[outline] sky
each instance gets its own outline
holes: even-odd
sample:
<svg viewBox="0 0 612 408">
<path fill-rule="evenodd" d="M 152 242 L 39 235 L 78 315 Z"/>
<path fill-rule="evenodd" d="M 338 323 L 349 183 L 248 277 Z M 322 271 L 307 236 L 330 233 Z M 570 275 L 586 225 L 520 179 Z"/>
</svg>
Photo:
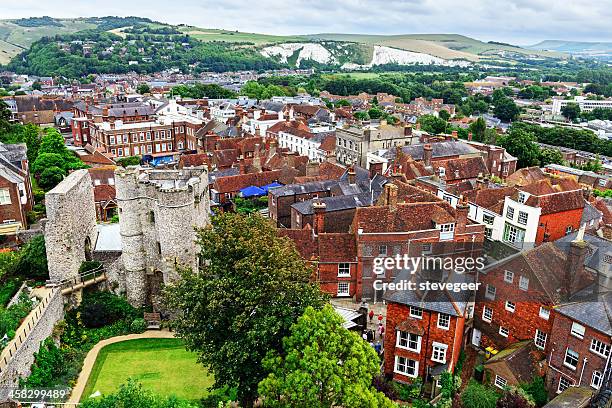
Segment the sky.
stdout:
<svg viewBox="0 0 612 408">
<path fill-rule="evenodd" d="M 0 0 L 0 19 L 49 15 L 53 17 L 82 17 L 115 15 L 122 16 L 135 15 L 173 24 L 183 23 L 205 28 L 215 28 L 272 34 L 360 33 L 371 34 L 413 34 L 430 33 L 461 34 L 487 41 L 500 41 L 520 45 L 529 45 L 548 39 L 583 41 L 612 41 L 612 0 L 380 0 L 174 0 Z"/>
</svg>

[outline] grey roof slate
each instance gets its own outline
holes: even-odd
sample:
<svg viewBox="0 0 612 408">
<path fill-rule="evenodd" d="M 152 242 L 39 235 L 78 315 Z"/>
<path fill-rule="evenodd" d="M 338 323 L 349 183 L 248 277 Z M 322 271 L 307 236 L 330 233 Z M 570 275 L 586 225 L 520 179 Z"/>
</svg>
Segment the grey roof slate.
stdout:
<svg viewBox="0 0 612 408">
<path fill-rule="evenodd" d="M 571 303 L 560 306 L 556 308 L 557 312 L 609 336 L 612 336 L 612 293 L 608 292 L 599 296 L 597 302 L 592 301 Z"/>
<path fill-rule="evenodd" d="M 325 197 L 317 200 L 326 204 L 326 212 L 343 210 L 360 207 L 364 207 L 372 205 L 372 195 L 368 192 L 358 194 L 341 196 Z M 310 215 L 315 214 L 312 205 L 315 200 L 311 199 L 293 204 L 292 207 L 302 214 L 305 215 Z M 376 200 L 378 193 L 373 197 Z"/>
<path fill-rule="evenodd" d="M 432 149 L 432 157 L 435 158 L 448 157 L 460 155 L 475 154 L 479 154 L 479 150 L 467 144 L 460 141 L 447 141 L 443 142 L 431 143 Z M 423 160 L 423 152 L 424 144 L 417 144 L 415 145 L 410 145 L 402 147 L 402 152 L 411 156 L 415 160 Z M 382 156 L 389 159 L 395 158 L 396 153 L 396 149 L 390 149 Z"/>
</svg>

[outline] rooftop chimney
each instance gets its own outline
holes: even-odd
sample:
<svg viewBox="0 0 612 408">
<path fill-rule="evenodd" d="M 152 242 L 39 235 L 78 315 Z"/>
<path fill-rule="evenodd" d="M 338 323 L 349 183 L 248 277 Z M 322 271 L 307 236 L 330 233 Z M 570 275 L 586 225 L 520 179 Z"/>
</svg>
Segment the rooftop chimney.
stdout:
<svg viewBox="0 0 612 408">
<path fill-rule="evenodd" d="M 423 148 L 424 149 L 423 156 L 424 165 L 428 167 L 432 165 L 433 149 L 431 144 L 425 144 Z"/>
<path fill-rule="evenodd" d="M 575 239 L 570 244 L 567 255 L 563 289 L 565 296 L 569 298 L 576 290 L 577 277 L 581 274 L 584 269 L 584 263 L 587 252 L 587 244 L 584 240 L 584 236 L 585 224 L 582 224 Z"/>
<path fill-rule="evenodd" d="M 469 204 L 466 198 L 462 195 L 461 195 L 458 203 L 456 209 L 456 226 L 455 231 L 460 233 L 465 231 L 465 227 L 468 222 Z"/>
<path fill-rule="evenodd" d="M 410 125 L 405 125 L 404 128 L 404 136 L 411 136 L 412 134 L 412 126 Z"/>
<path fill-rule="evenodd" d="M 324 232 L 324 225 L 326 209 L 326 204 L 319 199 L 314 200 L 312 205 L 314 214 L 314 231 L 316 235 Z"/>
<path fill-rule="evenodd" d="M 351 165 L 348 170 L 348 181 L 350 185 L 352 185 L 356 184 L 356 175 L 353 164 Z"/>
<path fill-rule="evenodd" d="M 390 183 L 384 184 L 383 199 L 383 206 L 389 206 L 393 208 L 397 207 L 398 193 L 398 189 L 397 185 Z"/>
<path fill-rule="evenodd" d="M 473 136 L 472 132 L 468 132 L 468 141 L 472 141 Z"/>
<path fill-rule="evenodd" d="M 458 131 L 454 130 L 452 132 L 452 137 L 455 141 L 458 137 Z"/>
</svg>

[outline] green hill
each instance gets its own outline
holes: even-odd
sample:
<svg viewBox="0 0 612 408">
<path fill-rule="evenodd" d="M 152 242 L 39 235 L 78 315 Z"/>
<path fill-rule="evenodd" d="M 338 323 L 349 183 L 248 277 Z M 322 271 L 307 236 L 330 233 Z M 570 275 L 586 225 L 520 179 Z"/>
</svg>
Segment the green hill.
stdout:
<svg viewBox="0 0 612 408">
<path fill-rule="evenodd" d="M 134 70 L 138 72 L 156 72 L 161 69 L 178 67 L 183 70 L 198 67 L 218 71 L 236 69 L 264 69 L 283 66 L 339 66 L 345 64 L 367 65 L 376 46 L 388 47 L 385 52 L 393 53 L 392 49 L 420 53 L 446 60 L 461 60 L 485 63 L 500 62 L 514 64 L 533 58 L 563 58 L 567 55 L 558 52 L 529 49 L 502 43 L 484 42 L 458 34 L 429 34 L 377 35 L 326 33 L 310 35 L 282 36 L 203 28 L 185 25 L 170 25 L 137 17 L 111 17 L 67 19 L 39 17 L 14 20 L 0 20 L 0 64 L 8 66 L 18 72 L 45 75 L 64 72 L 69 76 L 86 73 L 108 72 L 119 73 Z M 94 49 L 91 55 L 83 55 L 83 50 L 72 43 L 86 40 L 88 48 Z M 280 46 L 270 51 L 263 48 L 275 45 Z M 117 49 L 125 49 L 122 55 L 117 55 Z M 129 67 L 127 61 L 133 61 Z M 291 44 L 298 42 L 304 45 Z"/>
</svg>

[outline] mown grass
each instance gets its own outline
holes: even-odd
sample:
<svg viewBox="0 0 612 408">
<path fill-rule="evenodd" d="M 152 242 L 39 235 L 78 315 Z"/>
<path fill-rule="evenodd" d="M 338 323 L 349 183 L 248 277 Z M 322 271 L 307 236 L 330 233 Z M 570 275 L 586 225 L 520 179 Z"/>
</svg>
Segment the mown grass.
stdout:
<svg viewBox="0 0 612 408">
<path fill-rule="evenodd" d="M 115 391 L 131 377 L 142 384 L 143 388 L 148 389 L 158 394 L 167 396 L 174 395 L 181 398 L 197 401 L 208 394 L 208 389 L 213 383 L 213 378 L 196 360 L 196 355 L 185 350 L 183 343 L 180 339 L 135 339 L 109 345 L 100 350 L 81 399 L 84 400 L 97 391 L 103 394 L 109 394 Z"/>
</svg>

